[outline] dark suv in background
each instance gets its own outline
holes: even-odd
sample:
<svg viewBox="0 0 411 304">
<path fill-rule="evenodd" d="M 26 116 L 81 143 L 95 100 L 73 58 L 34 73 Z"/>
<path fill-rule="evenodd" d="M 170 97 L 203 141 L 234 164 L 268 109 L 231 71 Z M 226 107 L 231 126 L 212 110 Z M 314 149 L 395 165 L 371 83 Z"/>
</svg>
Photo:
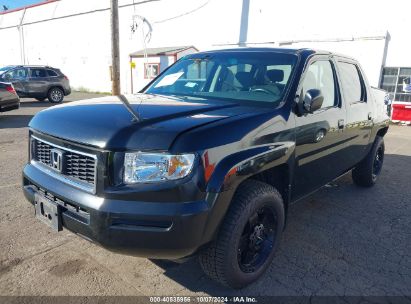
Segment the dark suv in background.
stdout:
<svg viewBox="0 0 411 304">
<path fill-rule="evenodd" d="M 58 69 L 47 66 L 8 66 L 0 69 L 0 81 L 12 83 L 17 93 L 21 98 L 25 97 L 34 98 L 40 101 L 44 101 L 46 98 L 53 103 L 59 103 L 63 101 L 64 97 L 71 93 L 70 83 L 68 78 Z"/>
</svg>

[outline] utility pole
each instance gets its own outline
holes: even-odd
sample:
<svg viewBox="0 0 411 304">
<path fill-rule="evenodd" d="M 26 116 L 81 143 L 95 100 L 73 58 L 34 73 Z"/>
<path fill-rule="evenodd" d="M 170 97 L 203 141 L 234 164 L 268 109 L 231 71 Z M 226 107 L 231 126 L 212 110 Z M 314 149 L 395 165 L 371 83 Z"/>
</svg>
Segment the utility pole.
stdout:
<svg viewBox="0 0 411 304">
<path fill-rule="evenodd" d="M 118 0 L 111 0 L 111 33 L 112 55 L 112 69 L 111 73 L 112 81 L 112 95 L 120 95 L 121 90 L 120 85 L 120 61 L 119 38 L 119 27 Z"/>
</svg>

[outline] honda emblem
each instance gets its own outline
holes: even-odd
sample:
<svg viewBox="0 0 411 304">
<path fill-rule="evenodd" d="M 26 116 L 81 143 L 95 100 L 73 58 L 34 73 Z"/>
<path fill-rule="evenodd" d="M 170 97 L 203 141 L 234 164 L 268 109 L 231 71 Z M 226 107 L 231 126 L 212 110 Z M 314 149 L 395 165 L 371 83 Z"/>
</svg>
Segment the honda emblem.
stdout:
<svg viewBox="0 0 411 304">
<path fill-rule="evenodd" d="M 55 149 L 51 149 L 50 152 L 50 163 L 52 168 L 61 173 L 63 168 L 63 154 L 61 150 Z"/>
</svg>

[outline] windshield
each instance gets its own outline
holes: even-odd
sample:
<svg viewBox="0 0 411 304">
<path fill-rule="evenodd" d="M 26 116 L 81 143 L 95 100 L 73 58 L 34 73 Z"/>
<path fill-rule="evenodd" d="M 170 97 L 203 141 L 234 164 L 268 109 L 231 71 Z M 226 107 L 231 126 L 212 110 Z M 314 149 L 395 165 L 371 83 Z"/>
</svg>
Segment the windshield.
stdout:
<svg viewBox="0 0 411 304">
<path fill-rule="evenodd" d="M 6 66 L 4 67 L 0 67 L 0 75 L 7 71 L 14 66 Z"/>
<path fill-rule="evenodd" d="M 0 67 L 0 71 L 4 71 L 3 72 L 8 70 L 13 67 L 11 66 L 6 66 L 4 67 Z"/>
<path fill-rule="evenodd" d="M 151 94 L 174 95 L 180 95 L 196 97 L 216 98 L 251 101 L 272 102 L 282 101 L 297 59 L 297 55 L 269 52 L 223 52 L 220 53 L 189 55 L 172 66 L 163 74 L 155 80 L 145 92 Z"/>
</svg>

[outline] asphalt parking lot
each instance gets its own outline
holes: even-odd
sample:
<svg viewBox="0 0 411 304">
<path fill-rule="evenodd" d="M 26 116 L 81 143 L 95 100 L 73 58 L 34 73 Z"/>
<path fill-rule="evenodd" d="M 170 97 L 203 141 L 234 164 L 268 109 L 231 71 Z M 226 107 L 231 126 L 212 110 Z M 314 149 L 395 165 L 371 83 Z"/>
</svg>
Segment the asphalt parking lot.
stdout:
<svg viewBox="0 0 411 304">
<path fill-rule="evenodd" d="M 21 170 L 27 160 L 27 125 L 33 115 L 52 104 L 23 99 L 20 110 L 0 114 L 0 295 L 150 295 L 210 295 L 214 296 L 245 295 L 249 296 L 266 295 L 293 296 L 297 295 L 382 296 L 411 296 L 411 127 L 392 126 L 386 138 L 386 155 L 384 168 L 378 184 L 373 189 L 362 189 L 352 185 L 351 176 L 347 175 L 290 208 L 289 221 L 278 253 L 270 268 L 260 281 L 242 290 L 234 291 L 222 287 L 205 277 L 195 258 L 182 264 L 144 259 L 114 254 L 96 246 L 66 231 L 56 233 L 35 219 L 33 207 L 24 199 L 21 189 Z M 68 100 L 81 99 L 98 95 L 74 93 Z"/>
</svg>

